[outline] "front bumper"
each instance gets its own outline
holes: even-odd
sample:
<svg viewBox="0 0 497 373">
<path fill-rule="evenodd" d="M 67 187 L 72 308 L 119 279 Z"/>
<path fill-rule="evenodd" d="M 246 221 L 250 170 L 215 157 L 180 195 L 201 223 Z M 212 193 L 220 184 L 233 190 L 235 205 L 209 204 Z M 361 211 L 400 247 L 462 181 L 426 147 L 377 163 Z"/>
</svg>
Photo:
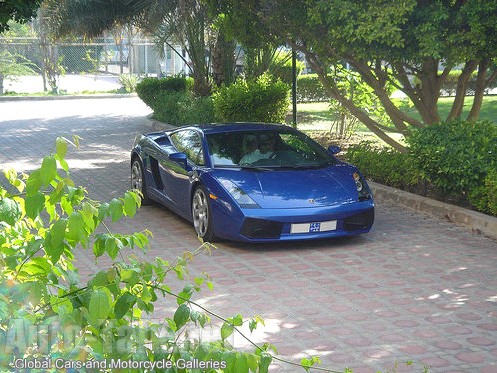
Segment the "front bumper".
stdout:
<svg viewBox="0 0 497 373">
<path fill-rule="evenodd" d="M 219 237 L 246 242 L 268 242 L 298 240 L 306 240 L 355 235 L 369 232 L 374 222 L 374 205 L 372 200 L 368 200 L 339 206 L 298 209 L 242 209 L 242 214 L 237 220 L 230 216 L 214 216 L 215 223 L 222 221 L 222 229 L 216 233 Z M 309 230 L 299 229 L 299 233 L 292 233 L 292 226 L 297 224 L 304 227 L 309 223 Z M 319 227 L 329 226 L 330 222 L 337 222 L 334 228 L 321 231 Z"/>
</svg>

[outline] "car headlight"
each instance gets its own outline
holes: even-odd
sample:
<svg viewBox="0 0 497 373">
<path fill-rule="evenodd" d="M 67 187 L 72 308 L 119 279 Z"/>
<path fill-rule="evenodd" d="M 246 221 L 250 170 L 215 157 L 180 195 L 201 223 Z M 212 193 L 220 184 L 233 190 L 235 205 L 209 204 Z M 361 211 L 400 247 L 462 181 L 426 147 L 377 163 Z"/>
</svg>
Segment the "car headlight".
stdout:
<svg viewBox="0 0 497 373">
<path fill-rule="evenodd" d="M 365 180 L 360 176 L 358 172 L 353 173 L 353 179 L 354 179 L 360 202 L 361 201 L 366 200 L 371 198 L 371 196 L 368 189 L 365 185 Z"/>
<path fill-rule="evenodd" d="M 260 208 L 260 206 L 246 193 L 232 182 L 226 179 L 219 180 L 221 184 L 226 190 L 242 208 Z"/>
</svg>

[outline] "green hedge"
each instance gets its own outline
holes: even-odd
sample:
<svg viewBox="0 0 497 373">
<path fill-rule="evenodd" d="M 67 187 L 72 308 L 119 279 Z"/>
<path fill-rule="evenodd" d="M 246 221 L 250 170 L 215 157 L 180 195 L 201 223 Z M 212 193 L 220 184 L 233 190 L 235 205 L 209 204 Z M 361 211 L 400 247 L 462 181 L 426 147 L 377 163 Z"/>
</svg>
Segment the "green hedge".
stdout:
<svg viewBox="0 0 497 373">
<path fill-rule="evenodd" d="M 411 157 L 415 165 L 420 171 L 423 178 L 433 184 L 443 193 L 448 196 L 459 196 L 469 201 L 471 205 L 486 212 L 489 208 L 485 202 L 486 188 L 485 180 L 493 171 L 497 170 L 497 125 L 489 121 L 466 122 L 462 121 L 455 121 L 430 126 L 419 130 L 413 131 L 408 140 Z"/>
<path fill-rule="evenodd" d="M 381 183 L 397 188 L 418 193 L 424 194 L 425 186 L 420 180 L 419 173 L 410 159 L 409 155 L 398 152 L 390 148 L 379 148 L 374 146 L 372 142 L 364 142 L 349 147 L 345 156 L 347 160 L 359 168 L 366 178 Z"/>
<path fill-rule="evenodd" d="M 155 78 L 146 78 L 136 85 L 136 91 L 138 95 L 154 112 L 154 118 L 170 124 L 177 125 L 192 123 L 199 123 L 241 121 L 270 122 L 283 123 L 289 106 L 289 86 L 279 81 L 273 82 L 268 75 L 264 75 L 253 81 L 240 80 L 230 86 L 221 88 L 212 97 L 195 97 L 191 91 L 192 79 L 183 77 Z"/>
<path fill-rule="evenodd" d="M 316 74 L 306 74 L 298 76 L 297 85 L 297 102 L 324 102 L 330 100 Z"/>
<path fill-rule="evenodd" d="M 269 75 L 262 75 L 256 79 L 247 81 L 240 79 L 230 86 L 220 88 L 213 96 L 216 121 L 223 122 L 259 122 L 284 123 L 289 104 L 289 86 L 281 81 L 273 82 Z"/>
<path fill-rule="evenodd" d="M 193 80 L 184 76 L 174 76 L 172 77 L 160 78 L 146 77 L 141 82 L 136 85 L 136 91 L 140 99 L 155 112 L 160 109 L 163 104 L 162 100 L 165 94 L 180 92 L 187 92 L 193 84 Z"/>
<path fill-rule="evenodd" d="M 346 159 L 360 168 L 364 175 L 370 179 L 390 186 L 422 194 L 429 192 L 442 200 L 455 201 L 466 204 L 479 211 L 497 216 L 497 125 L 489 121 L 470 122 L 458 121 L 433 125 L 413 132 L 407 139 L 409 152 L 404 155 L 388 148 L 374 148 L 371 143 L 362 143 L 348 148 Z"/>
<path fill-rule="evenodd" d="M 156 100 L 157 106 L 154 112 L 154 118 L 163 122 L 175 125 L 180 125 L 196 123 L 207 123 L 214 122 L 214 106 L 212 101 L 212 97 L 196 97 L 190 92 L 163 92 Z"/>
</svg>

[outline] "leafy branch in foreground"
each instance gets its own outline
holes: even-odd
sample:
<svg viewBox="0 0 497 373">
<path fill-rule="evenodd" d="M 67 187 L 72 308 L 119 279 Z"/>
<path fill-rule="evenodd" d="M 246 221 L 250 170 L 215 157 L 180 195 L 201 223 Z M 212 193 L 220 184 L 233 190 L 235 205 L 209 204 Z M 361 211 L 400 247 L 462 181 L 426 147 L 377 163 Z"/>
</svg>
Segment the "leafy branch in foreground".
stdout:
<svg viewBox="0 0 497 373">
<path fill-rule="evenodd" d="M 12 369 L 40 369 L 44 371 L 57 371 L 63 369 L 92 369 L 96 371 L 116 371 L 137 372 L 147 371 L 186 372 L 267 372 L 271 363 L 276 360 L 305 370 L 334 371 L 314 366 L 321 361 L 316 357 L 293 363 L 277 357 L 275 347 L 269 344 L 257 345 L 241 332 L 240 327 L 247 323 L 251 332 L 264 321 L 259 315 L 245 320 L 240 314 L 225 319 L 192 300 L 193 295 L 206 287 L 212 289 L 213 285 L 207 273 L 193 278 L 188 271 L 187 265 L 195 256 L 211 251 L 212 247 L 208 242 L 170 262 L 160 258 L 150 262 L 132 254 L 135 249 L 145 252 L 152 234 L 149 230 L 127 234 L 113 233 L 109 226 L 123 217 L 133 217 L 141 204 L 140 194 L 131 190 L 105 204 L 89 199 L 84 188 L 75 186 L 65 159 L 69 143 L 79 147 L 77 136 L 72 141 L 57 137 L 53 154 L 44 157 L 40 168 L 27 175 L 11 170 L 3 171 L 9 186 L 0 187 L 0 365 Z M 107 268 L 91 275 L 84 282 L 78 272 L 76 256 L 80 250 L 91 250 L 95 259 L 107 255 L 111 261 Z M 239 351 L 232 346 L 235 331 L 252 345 L 252 351 Z M 173 296 L 176 302 L 159 304 L 170 308 L 171 316 L 154 313 L 160 297 Z M 213 330 L 213 319 L 220 321 L 219 337 L 207 339 L 201 334 L 205 327 Z M 174 275 L 184 287 L 176 292 L 165 282 L 168 274 Z"/>
</svg>

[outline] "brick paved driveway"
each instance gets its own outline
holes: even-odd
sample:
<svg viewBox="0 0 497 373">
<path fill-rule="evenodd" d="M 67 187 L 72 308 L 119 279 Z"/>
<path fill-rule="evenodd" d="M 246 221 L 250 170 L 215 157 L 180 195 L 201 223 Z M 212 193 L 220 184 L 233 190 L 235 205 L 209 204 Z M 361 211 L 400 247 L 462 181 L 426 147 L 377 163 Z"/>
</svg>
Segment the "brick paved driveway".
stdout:
<svg viewBox="0 0 497 373">
<path fill-rule="evenodd" d="M 393 369 L 396 361 L 414 360 L 430 366 L 432 372 L 497 372 L 497 242 L 464 231 L 448 223 L 385 204 L 377 206 L 377 219 L 372 233 L 355 238 L 280 245 L 251 246 L 224 242 L 209 256 L 197 257 L 191 266 L 192 273 L 206 271 L 214 278 L 215 290 L 200 293 L 200 302 L 226 317 L 239 311 L 246 316 L 260 314 L 266 319 L 266 328 L 253 336 L 256 341 L 275 343 L 281 356 L 298 361 L 309 354 L 320 354 L 324 367 L 341 370 L 348 366 L 359 372 Z M 69 163 L 77 182 L 88 187 L 91 196 L 102 201 L 124 193 L 129 183 L 128 155 L 135 133 L 149 130 L 146 117 L 150 111 L 136 98 L 0 102 L 0 165 L 31 170 L 52 147 L 56 136 L 80 135 L 84 138 L 80 151 L 71 153 Z M 149 228 L 155 234 L 149 256 L 162 256 L 169 259 L 198 246 L 193 229 L 183 220 L 156 205 L 141 208 L 136 219 L 121 222 L 114 228 L 122 232 Z M 83 252 L 79 259 L 84 272 L 89 273 L 98 267 Z M 294 372 L 295 368 L 283 365 L 273 367 L 275 372 Z M 421 371 L 421 366 L 401 366 L 398 371 Z M 236 338 L 236 344 L 242 346 L 243 340 Z M 167 302 L 159 311 L 167 309 Z"/>
</svg>

